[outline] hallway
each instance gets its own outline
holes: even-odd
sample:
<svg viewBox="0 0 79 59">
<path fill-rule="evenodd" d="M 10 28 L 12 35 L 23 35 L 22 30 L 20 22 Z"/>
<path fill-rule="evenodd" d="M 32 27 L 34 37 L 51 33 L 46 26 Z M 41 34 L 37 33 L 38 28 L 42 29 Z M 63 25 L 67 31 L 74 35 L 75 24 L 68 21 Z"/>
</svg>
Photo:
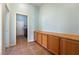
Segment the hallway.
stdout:
<svg viewBox="0 0 79 59">
<path fill-rule="evenodd" d="M 51 53 L 50 53 L 42 47 L 36 43 L 34 42 L 27 43 L 26 39 L 23 37 L 19 37 L 17 38 L 17 42 L 16 46 L 11 47 L 7 49 L 6 50 L 5 55 L 51 55 Z"/>
</svg>

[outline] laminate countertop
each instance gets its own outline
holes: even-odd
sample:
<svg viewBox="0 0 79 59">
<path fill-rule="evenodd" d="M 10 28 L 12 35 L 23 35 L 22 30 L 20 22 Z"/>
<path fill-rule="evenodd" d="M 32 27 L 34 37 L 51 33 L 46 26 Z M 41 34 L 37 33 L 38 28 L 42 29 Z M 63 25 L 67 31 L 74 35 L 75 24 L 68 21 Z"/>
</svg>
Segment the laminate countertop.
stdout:
<svg viewBox="0 0 79 59">
<path fill-rule="evenodd" d="M 74 40 L 79 41 L 79 34 L 68 34 L 62 33 L 52 32 L 40 31 L 34 31 L 37 32 L 50 35 L 56 36 L 60 38 L 69 39 L 70 39 Z"/>
</svg>

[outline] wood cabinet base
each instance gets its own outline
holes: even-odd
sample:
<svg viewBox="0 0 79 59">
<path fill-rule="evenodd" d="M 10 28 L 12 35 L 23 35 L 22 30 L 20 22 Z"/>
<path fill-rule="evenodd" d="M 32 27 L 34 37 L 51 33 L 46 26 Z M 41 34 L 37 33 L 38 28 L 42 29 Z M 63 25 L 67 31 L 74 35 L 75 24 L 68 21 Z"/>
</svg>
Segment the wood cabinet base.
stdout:
<svg viewBox="0 0 79 59">
<path fill-rule="evenodd" d="M 35 34 L 34 34 L 35 36 L 34 37 L 35 37 L 35 41 L 40 44 L 40 45 L 52 53 L 56 54 L 56 55 L 59 55 L 60 54 L 60 55 L 79 55 L 79 40 L 78 40 L 79 39 L 78 37 L 79 37 L 79 36 L 74 36 L 73 38 L 75 39 L 72 39 L 72 37 L 67 35 L 65 36 L 64 34 L 58 34 L 57 35 L 55 33 L 54 34 L 51 34 L 51 33 L 46 33 L 46 32 L 35 32 Z M 64 36 L 64 37 L 61 37 Z M 68 38 L 68 37 L 70 37 Z M 61 35 L 62 35 L 62 36 Z M 73 36 L 73 35 L 72 35 Z M 64 37 L 65 37 L 65 38 Z M 67 37 L 67 38 L 66 37 Z M 70 39 L 71 38 L 71 39 Z"/>
</svg>

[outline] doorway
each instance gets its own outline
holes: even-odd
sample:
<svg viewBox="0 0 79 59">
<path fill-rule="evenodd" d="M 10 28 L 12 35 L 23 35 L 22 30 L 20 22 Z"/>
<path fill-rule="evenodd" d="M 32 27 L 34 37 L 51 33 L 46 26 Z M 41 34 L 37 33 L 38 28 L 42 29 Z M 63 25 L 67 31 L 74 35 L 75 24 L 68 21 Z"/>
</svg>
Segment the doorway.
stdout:
<svg viewBox="0 0 79 59">
<path fill-rule="evenodd" d="M 27 16 L 25 15 L 20 14 L 16 14 L 16 41 L 21 40 L 19 41 L 23 40 L 26 40 L 27 41 L 28 34 L 27 21 Z M 17 45 L 17 42 L 16 43 Z"/>
</svg>

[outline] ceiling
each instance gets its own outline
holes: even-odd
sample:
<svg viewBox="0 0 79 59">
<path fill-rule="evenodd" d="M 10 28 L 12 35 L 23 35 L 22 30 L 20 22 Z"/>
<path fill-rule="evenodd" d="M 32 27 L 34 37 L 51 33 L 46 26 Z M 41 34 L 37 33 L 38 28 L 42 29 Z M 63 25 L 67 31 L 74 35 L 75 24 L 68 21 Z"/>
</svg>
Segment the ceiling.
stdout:
<svg viewBox="0 0 79 59">
<path fill-rule="evenodd" d="M 35 6 L 39 6 L 39 7 L 43 5 L 45 3 L 30 3 L 30 4 Z"/>
</svg>

